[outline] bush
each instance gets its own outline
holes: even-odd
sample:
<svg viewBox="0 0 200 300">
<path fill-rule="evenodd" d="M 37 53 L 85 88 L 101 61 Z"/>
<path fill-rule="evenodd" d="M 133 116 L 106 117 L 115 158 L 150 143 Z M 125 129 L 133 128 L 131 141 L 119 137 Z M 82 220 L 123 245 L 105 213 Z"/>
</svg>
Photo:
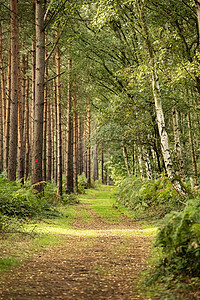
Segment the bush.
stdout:
<svg viewBox="0 0 200 300">
<path fill-rule="evenodd" d="M 33 194 L 31 186 L 27 183 L 23 186 L 18 182 L 11 182 L 4 178 L 0 177 L 0 214 L 6 216 L 11 217 L 15 217 L 23 219 L 37 217 L 43 215 L 51 215 L 51 214 L 55 215 L 55 211 L 54 206 L 55 202 L 56 190 L 55 186 L 50 183 L 45 186 L 45 196 L 41 197 L 37 194 Z"/>
<path fill-rule="evenodd" d="M 80 174 L 82 175 L 78 175 L 78 192 L 82 194 L 85 193 L 85 189 L 87 189 L 88 184 L 87 179 L 85 175 L 85 173 Z"/>
<path fill-rule="evenodd" d="M 125 179 L 122 183 L 119 190 L 118 200 L 118 204 L 126 207 L 132 210 L 135 217 L 140 218 L 154 217 L 159 218 L 163 217 L 167 213 L 175 209 L 180 210 L 182 206 L 180 197 L 174 189 L 171 184 L 169 180 L 165 177 L 154 180 L 143 181 L 139 178 L 132 176 Z"/>
<path fill-rule="evenodd" d="M 161 247 L 163 255 L 162 260 L 160 260 L 156 270 L 157 273 L 163 273 L 170 272 L 175 274 L 179 274 L 193 276 L 200 276 L 200 197 L 195 198 L 197 199 L 189 200 L 183 212 L 174 212 L 166 216 L 163 227 L 160 230 L 156 242 L 155 247 Z"/>
</svg>

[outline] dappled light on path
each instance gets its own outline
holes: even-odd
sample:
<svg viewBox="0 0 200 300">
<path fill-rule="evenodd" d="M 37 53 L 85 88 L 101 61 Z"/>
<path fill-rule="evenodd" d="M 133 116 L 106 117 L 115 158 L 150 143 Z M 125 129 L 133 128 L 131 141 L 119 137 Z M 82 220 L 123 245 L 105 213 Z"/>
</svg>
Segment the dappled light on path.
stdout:
<svg viewBox="0 0 200 300">
<path fill-rule="evenodd" d="M 147 258 L 149 257 L 149 247 L 156 228 L 143 228 L 135 221 L 125 215 L 115 211 L 110 204 L 107 212 L 98 213 L 98 210 L 93 207 L 91 203 L 81 203 L 76 207 L 75 218 L 68 223 L 57 220 L 42 222 L 37 225 L 29 225 L 27 230 L 31 233 L 34 227 L 34 232 L 44 236 L 49 235 L 62 236 L 62 244 L 52 247 L 46 247 L 43 252 L 35 252 L 30 260 L 25 261 L 21 266 L 15 267 L 1 278 L 0 283 L 0 299 L 5 300 L 35 300 L 52 299 L 94 300 L 109 299 L 116 300 L 125 299 L 129 300 L 140 299 L 146 299 L 139 291 L 136 284 L 139 273 L 146 267 Z M 115 220 L 111 222 L 113 215 Z"/>
</svg>

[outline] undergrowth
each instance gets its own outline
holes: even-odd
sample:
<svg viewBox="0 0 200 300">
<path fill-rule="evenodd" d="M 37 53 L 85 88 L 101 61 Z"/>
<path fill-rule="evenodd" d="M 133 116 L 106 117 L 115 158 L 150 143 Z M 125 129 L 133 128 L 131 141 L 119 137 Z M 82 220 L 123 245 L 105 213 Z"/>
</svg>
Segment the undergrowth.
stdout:
<svg viewBox="0 0 200 300">
<path fill-rule="evenodd" d="M 178 195 L 167 178 L 163 177 L 155 180 L 151 180 L 144 182 L 137 178 L 133 177 L 128 177 L 123 182 L 120 188 L 118 200 L 118 205 L 127 207 L 131 210 L 135 218 L 142 219 L 144 218 L 159 219 L 160 227 L 155 243 L 155 247 L 156 251 L 153 251 L 154 262 L 148 273 L 145 281 L 148 291 L 148 297 L 156 297 L 159 295 L 161 299 L 197 299 L 200 295 L 198 291 L 200 287 L 200 194 L 196 191 L 191 192 L 186 196 L 182 197 Z"/>
<path fill-rule="evenodd" d="M 149 180 L 145 182 L 138 178 L 133 176 L 129 176 L 122 183 L 119 188 L 118 201 L 118 206 L 123 206 L 131 210 L 132 210 L 134 217 L 138 219 L 156 218 L 161 218 L 163 217 L 172 210 L 180 210 L 183 206 L 183 199 L 177 193 L 172 186 L 170 182 L 166 177 L 162 177 L 155 180 Z"/>
</svg>

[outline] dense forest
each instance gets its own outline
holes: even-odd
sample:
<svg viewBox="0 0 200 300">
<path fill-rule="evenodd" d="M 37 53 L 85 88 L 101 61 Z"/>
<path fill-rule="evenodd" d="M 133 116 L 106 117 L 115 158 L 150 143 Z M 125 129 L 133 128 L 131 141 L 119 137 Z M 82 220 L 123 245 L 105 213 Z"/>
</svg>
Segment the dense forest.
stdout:
<svg viewBox="0 0 200 300">
<path fill-rule="evenodd" d="M 33 216 L 39 205 L 30 203 L 34 197 L 42 203 L 52 186 L 57 187 L 55 199 L 60 199 L 81 191 L 81 187 L 90 187 L 96 182 L 119 185 L 119 193 L 116 207 L 124 206 L 131 210 L 136 219 L 160 219 L 167 215 L 164 220 L 164 224 L 157 237 L 157 246 L 162 247 L 165 258 L 161 261 L 155 273 L 157 278 L 167 270 L 198 279 L 200 267 L 199 263 L 200 249 L 200 204 L 199 187 L 200 165 L 200 0 L 194 0 L 95 0 L 31 0 L 0 1 L 0 171 L 1 175 L 0 226 L 2 230 L 6 215 Z"/>
</svg>

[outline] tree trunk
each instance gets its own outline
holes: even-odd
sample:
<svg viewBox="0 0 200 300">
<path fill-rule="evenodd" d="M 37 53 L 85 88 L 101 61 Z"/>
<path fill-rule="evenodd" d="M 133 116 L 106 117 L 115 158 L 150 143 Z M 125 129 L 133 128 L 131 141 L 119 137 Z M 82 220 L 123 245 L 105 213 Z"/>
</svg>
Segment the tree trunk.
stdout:
<svg viewBox="0 0 200 300">
<path fill-rule="evenodd" d="M 143 147 L 143 159 L 145 163 L 145 165 L 147 180 L 153 179 L 152 178 L 152 172 L 151 163 L 149 158 L 149 154 L 147 150 Z"/>
<path fill-rule="evenodd" d="M 3 58 L 3 39 L 2 26 L 0 21 L 0 59 L 1 85 L 1 96 L 0 103 L 1 101 L 0 108 L 0 172 L 2 172 L 2 169 L 6 170 L 5 165 L 3 162 L 3 158 L 5 159 L 4 145 L 4 106 L 6 101 L 6 97 L 5 78 L 5 74 Z"/>
<path fill-rule="evenodd" d="M 45 0 L 37 0 L 36 3 L 36 69 L 35 92 L 35 108 L 34 131 L 34 137 L 33 160 L 33 167 L 32 180 L 32 184 L 37 192 L 43 192 L 42 171 L 42 156 L 43 134 L 43 119 L 44 97 L 44 81 L 45 59 L 45 33 L 43 28 L 44 24 L 44 8 Z"/>
<path fill-rule="evenodd" d="M 5 132 L 6 138 L 6 147 L 4 155 L 4 170 L 7 170 L 8 168 L 9 145 L 10 131 L 10 110 L 11 100 L 10 102 L 11 96 L 11 34 L 9 34 L 9 41 L 8 58 L 8 64 L 7 81 L 7 102 L 6 119 L 6 134 Z"/>
<path fill-rule="evenodd" d="M 47 102 L 47 128 L 48 144 L 48 157 L 47 174 L 47 181 L 49 181 L 51 180 L 52 164 L 52 139 L 51 134 L 52 136 L 51 116 L 51 108 L 50 97 L 48 97 Z"/>
<path fill-rule="evenodd" d="M 72 90 L 71 77 L 70 75 L 72 67 L 72 61 L 70 57 L 68 60 L 68 63 L 69 79 L 68 86 L 68 93 L 67 112 L 67 143 L 66 162 L 66 193 L 70 193 L 73 192 L 73 146 L 73 124 L 71 112 L 72 112 Z"/>
<path fill-rule="evenodd" d="M 11 103 L 10 136 L 9 147 L 8 170 L 8 179 L 12 181 L 16 181 L 17 154 L 17 146 L 18 136 L 17 132 L 18 120 L 18 17 L 17 4 L 17 0 L 11 0 L 10 4 L 11 14 Z"/>
<path fill-rule="evenodd" d="M 58 125 L 57 116 L 57 91 L 56 80 L 54 80 L 54 129 L 55 133 L 54 138 L 55 142 L 54 143 L 54 180 L 57 186 L 58 172 L 58 160 L 57 162 L 58 156 L 58 128 L 57 123 Z"/>
<path fill-rule="evenodd" d="M 31 148 L 32 150 L 30 154 L 31 156 L 31 172 L 33 175 L 33 167 L 34 163 L 33 156 L 34 140 L 34 129 L 35 111 L 35 85 L 36 61 L 36 47 L 34 39 L 34 37 L 32 37 L 32 91 L 31 108 L 31 119 L 30 142 Z"/>
<path fill-rule="evenodd" d="M 145 42 L 147 52 L 149 57 L 149 61 L 152 75 L 152 87 L 155 105 L 156 115 L 157 119 L 156 119 L 158 126 L 161 143 L 161 148 L 164 161 L 168 177 L 172 184 L 175 190 L 181 195 L 185 195 L 186 193 L 182 186 L 181 187 L 180 181 L 176 179 L 175 173 L 171 157 L 169 145 L 168 136 L 166 129 L 164 115 L 162 107 L 162 103 L 160 94 L 159 79 L 157 73 L 156 64 L 154 54 L 154 52 L 147 27 L 143 9 L 144 9 L 143 4 L 142 6 L 141 0 L 138 0 L 138 8 L 143 35 Z"/>
<path fill-rule="evenodd" d="M 91 116 L 90 103 L 88 100 L 87 109 L 87 126 L 86 124 L 87 128 L 87 145 L 88 143 L 87 148 L 87 177 L 86 175 L 88 183 L 89 187 L 91 184 L 91 148 L 90 144 L 91 128 Z"/>
<path fill-rule="evenodd" d="M 191 121 L 190 112 L 188 112 L 187 115 L 188 126 L 189 134 L 189 140 L 191 155 L 192 161 L 192 165 L 194 180 L 195 185 L 196 185 L 197 187 L 198 183 L 197 166 L 195 153 L 194 146 L 194 142 L 191 127 L 192 129 L 191 125 Z"/>
<path fill-rule="evenodd" d="M 78 114 L 78 173 L 80 176 L 83 172 L 83 143 L 82 130 L 82 126 L 80 112 Z"/>
<path fill-rule="evenodd" d="M 47 64 L 45 67 L 45 77 L 44 82 L 45 80 L 44 95 L 44 104 L 43 121 L 43 148 L 42 163 L 43 181 L 47 182 L 46 181 L 46 161 L 47 163 L 46 155 L 47 151 L 46 147 L 47 139 L 47 112 L 48 90 L 47 81 L 48 73 Z"/>
<path fill-rule="evenodd" d="M 104 183 L 104 157 L 103 148 L 102 146 L 101 155 L 101 179 L 103 185 Z"/>
<path fill-rule="evenodd" d="M 131 174 L 130 167 L 128 160 L 128 156 L 126 147 L 124 146 L 123 145 L 122 149 L 124 160 L 124 161 L 127 171 L 128 176 Z"/>
<path fill-rule="evenodd" d="M 73 103 L 73 163 L 74 181 L 74 187 L 76 192 L 78 188 L 78 166 L 77 161 L 78 163 L 77 150 L 77 105 L 76 96 L 74 92 Z"/>
<path fill-rule="evenodd" d="M 181 145 L 180 141 L 180 137 L 178 121 L 178 113 L 176 107 L 174 107 L 172 108 L 173 124 L 174 140 L 174 144 L 175 152 L 177 156 L 179 172 L 181 178 L 183 179 L 185 176 L 184 166 L 183 161 Z"/>
<path fill-rule="evenodd" d="M 138 159 L 140 174 L 141 180 L 144 181 L 145 179 L 143 168 L 142 161 L 142 156 L 141 149 L 142 148 L 138 147 Z"/>
<path fill-rule="evenodd" d="M 57 89 L 57 119 L 58 137 L 58 149 L 57 154 L 58 152 L 58 159 L 57 157 L 58 163 L 58 168 L 57 187 L 57 194 L 60 196 L 62 196 L 62 133 L 61 110 L 61 93 L 60 74 L 60 52 L 58 47 L 57 46 L 56 54 L 56 58 L 57 76 L 57 85 L 56 83 Z"/>
<path fill-rule="evenodd" d="M 198 31 L 199 37 L 199 45 L 200 43 L 200 0 L 195 0 L 196 7 L 197 17 L 198 25 L 199 33 Z"/>
<path fill-rule="evenodd" d="M 25 179 L 27 182 L 27 180 L 29 176 L 29 163 L 30 149 L 29 132 L 29 78 L 27 78 L 26 83 L 26 96 L 25 113 L 25 147 Z"/>
<path fill-rule="evenodd" d="M 99 167 L 98 166 L 98 146 L 95 144 L 93 148 L 93 180 L 96 181 L 97 181 L 99 177 L 98 172 Z"/>
<path fill-rule="evenodd" d="M 23 181 L 24 183 L 24 173 L 25 153 L 25 148 L 24 129 L 24 107 L 25 103 L 26 83 L 26 61 L 25 56 L 23 53 L 22 60 L 22 80 L 20 80 L 20 67 L 19 70 L 19 80 L 21 84 L 21 88 L 19 85 L 19 89 L 18 114 L 18 179 Z"/>
</svg>

